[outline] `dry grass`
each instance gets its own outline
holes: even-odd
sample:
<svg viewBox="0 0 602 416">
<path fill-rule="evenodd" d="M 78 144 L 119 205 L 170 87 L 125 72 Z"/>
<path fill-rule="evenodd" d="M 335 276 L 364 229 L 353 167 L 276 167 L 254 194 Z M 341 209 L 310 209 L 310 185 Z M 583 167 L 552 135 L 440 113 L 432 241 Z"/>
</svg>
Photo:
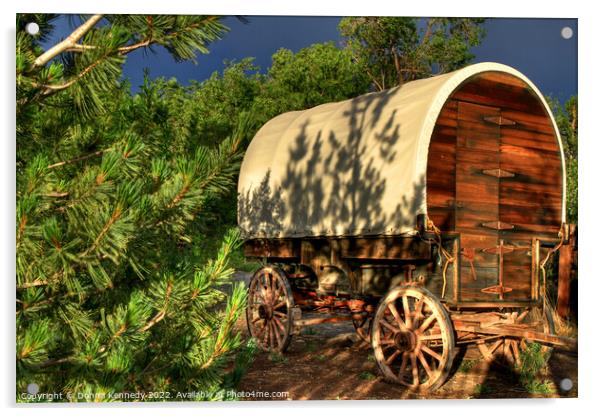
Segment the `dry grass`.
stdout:
<svg viewBox="0 0 602 416">
<path fill-rule="evenodd" d="M 578 329 L 576 324 L 567 320 L 563 318 L 558 314 L 555 302 L 551 300 L 549 294 L 546 298 L 546 303 L 550 308 L 555 330 L 556 335 L 568 337 L 576 339 L 578 334 Z"/>
</svg>

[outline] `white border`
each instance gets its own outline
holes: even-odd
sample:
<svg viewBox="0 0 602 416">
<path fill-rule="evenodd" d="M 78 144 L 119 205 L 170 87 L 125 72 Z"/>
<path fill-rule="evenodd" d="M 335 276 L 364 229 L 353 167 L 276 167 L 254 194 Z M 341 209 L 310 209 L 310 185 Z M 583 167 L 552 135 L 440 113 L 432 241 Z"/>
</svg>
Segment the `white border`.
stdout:
<svg viewBox="0 0 602 416">
<path fill-rule="evenodd" d="M 42 2 L 31 0 L 2 3 L 3 57 L 1 82 L 6 95 L 0 102 L 5 134 L 2 141 L 3 172 L 0 191 L 7 202 L 2 204 L 3 231 L 2 262 L 5 268 L 2 309 L 0 352 L 3 362 L 0 389 L 2 406 L 7 409 L 6 414 L 40 414 L 49 415 L 82 414 L 103 415 L 116 410 L 120 413 L 163 416 L 172 412 L 156 405 L 92 407 L 66 408 L 62 407 L 14 408 L 14 309 L 14 191 L 15 120 L 14 105 L 14 25 L 16 12 L 92 12 L 105 11 L 124 13 L 185 13 L 327 15 L 372 15 L 546 17 L 579 18 L 579 85 L 584 86 L 580 91 L 580 204 L 580 272 L 583 287 L 580 291 L 580 338 L 588 341 L 580 343 L 579 399 L 545 400 L 492 400 L 470 401 L 449 400 L 429 401 L 375 402 L 246 403 L 227 406 L 216 404 L 177 406 L 179 414 L 246 414 L 303 415 L 327 412 L 363 415 L 367 413 L 403 414 L 482 415 L 534 414 L 565 415 L 592 414 L 600 405 L 598 388 L 602 367 L 599 355 L 601 347 L 599 309 L 602 280 L 599 270 L 600 247 L 599 188 L 601 144 L 599 127 L 600 115 L 599 100 L 602 95 L 599 79 L 600 60 L 599 42 L 602 37 L 602 28 L 596 2 L 548 0 L 544 2 L 527 2 L 523 0 L 507 0 L 500 2 L 432 0 L 428 2 L 373 0 L 367 1 L 351 0 L 306 0 L 302 2 L 227 0 L 208 2 L 194 2 L 179 0 L 140 3 L 115 0 L 63 1 Z"/>
</svg>

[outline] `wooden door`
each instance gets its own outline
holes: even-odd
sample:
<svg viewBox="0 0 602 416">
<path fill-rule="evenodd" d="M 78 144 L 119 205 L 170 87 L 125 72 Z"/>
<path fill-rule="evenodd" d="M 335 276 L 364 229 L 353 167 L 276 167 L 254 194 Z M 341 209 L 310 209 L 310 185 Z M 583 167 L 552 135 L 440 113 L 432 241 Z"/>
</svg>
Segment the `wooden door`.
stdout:
<svg viewBox="0 0 602 416">
<path fill-rule="evenodd" d="M 500 165 L 500 125 L 491 121 L 500 118 L 500 109 L 459 101 L 458 106 L 457 148 L 456 159 L 456 229 L 461 235 L 460 244 L 462 249 L 460 275 L 460 301 L 494 300 L 500 298 L 487 289 L 499 285 L 500 257 L 496 249 L 500 245 L 499 230 L 504 225 L 500 223 L 499 211 Z"/>
</svg>

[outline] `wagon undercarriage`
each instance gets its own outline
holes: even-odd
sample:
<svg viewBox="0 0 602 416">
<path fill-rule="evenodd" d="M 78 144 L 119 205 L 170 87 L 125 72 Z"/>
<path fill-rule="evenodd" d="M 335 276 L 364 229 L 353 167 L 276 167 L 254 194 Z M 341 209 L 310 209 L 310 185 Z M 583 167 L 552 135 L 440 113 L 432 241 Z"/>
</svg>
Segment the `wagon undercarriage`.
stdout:
<svg viewBox="0 0 602 416">
<path fill-rule="evenodd" d="M 284 271 L 276 266 L 265 266 L 255 274 L 250 284 L 247 318 L 250 333 L 255 337 L 261 348 L 267 351 L 284 352 L 288 346 L 292 336 L 299 333 L 303 327 L 327 323 L 353 321 L 358 336 L 372 346 L 377 363 L 386 378 L 412 389 L 434 389 L 443 384 L 450 370 L 456 346 L 464 344 L 476 344 L 486 361 L 500 361 L 511 365 L 520 364 L 521 354 L 530 342 L 541 342 L 546 350 L 553 346 L 568 349 L 576 349 L 576 342 L 571 339 L 554 335 L 553 322 L 548 310 L 544 313 L 543 304 L 516 308 L 500 307 L 498 311 L 467 309 L 450 310 L 439 299 L 418 283 L 406 284 L 391 289 L 382 299 L 374 298 L 361 299 L 349 296 L 321 295 L 310 291 L 298 293 L 292 290 Z"/>
</svg>

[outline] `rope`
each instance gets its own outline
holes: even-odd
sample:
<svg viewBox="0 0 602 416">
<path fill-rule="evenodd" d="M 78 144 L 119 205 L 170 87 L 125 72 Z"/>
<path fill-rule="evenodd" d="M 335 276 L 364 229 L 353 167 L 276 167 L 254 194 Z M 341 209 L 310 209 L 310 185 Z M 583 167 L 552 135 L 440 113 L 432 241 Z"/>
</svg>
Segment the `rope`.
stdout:
<svg viewBox="0 0 602 416">
<path fill-rule="evenodd" d="M 425 239 L 421 237 L 422 240 L 428 242 L 433 242 L 437 245 L 439 256 L 445 257 L 446 261 L 443 268 L 443 285 L 441 295 L 442 299 L 445 295 L 447 283 L 447 277 L 446 275 L 449 264 L 455 262 L 455 257 L 450 254 L 442 245 L 441 232 L 439 228 L 427 217 L 427 228 L 432 229 L 436 239 Z M 556 252 L 562 245 L 564 240 L 564 233 L 562 225 L 558 233 L 559 237 L 559 242 L 555 245 L 553 249 L 548 252 L 544 260 L 540 264 L 540 268 L 542 272 L 544 288 L 544 293 L 547 293 L 546 282 L 547 284 L 547 278 L 545 268 L 546 263 L 548 262 L 552 254 Z M 471 270 L 474 279 L 476 280 L 476 275 L 472 260 L 475 258 L 468 253 L 467 260 L 470 262 Z M 544 311 L 545 309 L 547 296 L 544 296 Z"/>
<path fill-rule="evenodd" d="M 427 217 L 427 228 L 432 229 L 434 234 L 436 238 L 434 240 L 430 238 L 426 240 L 421 237 L 422 241 L 433 242 L 438 246 L 438 252 L 440 257 L 445 257 L 446 261 L 443 267 L 442 278 L 443 276 L 443 283 L 441 295 L 442 299 L 445 295 L 447 283 L 447 277 L 446 275 L 449 264 L 455 262 L 455 257 L 452 255 L 443 247 L 440 229 Z"/>
<path fill-rule="evenodd" d="M 463 258 L 467 260 L 469 262 L 473 279 L 475 281 L 477 280 L 477 276 L 476 271 L 474 267 L 475 249 L 473 248 L 463 248 L 462 250 Z"/>
<path fill-rule="evenodd" d="M 544 314 L 547 306 L 547 275 L 545 270 L 545 266 L 553 254 L 562 246 L 565 239 L 564 233 L 564 229 L 562 225 L 558 233 L 559 238 L 559 242 L 555 245 L 553 249 L 549 250 L 544 260 L 540 264 L 540 269 L 542 273 L 543 279 L 543 294 L 544 292 L 543 300 L 543 304 Z"/>
</svg>

